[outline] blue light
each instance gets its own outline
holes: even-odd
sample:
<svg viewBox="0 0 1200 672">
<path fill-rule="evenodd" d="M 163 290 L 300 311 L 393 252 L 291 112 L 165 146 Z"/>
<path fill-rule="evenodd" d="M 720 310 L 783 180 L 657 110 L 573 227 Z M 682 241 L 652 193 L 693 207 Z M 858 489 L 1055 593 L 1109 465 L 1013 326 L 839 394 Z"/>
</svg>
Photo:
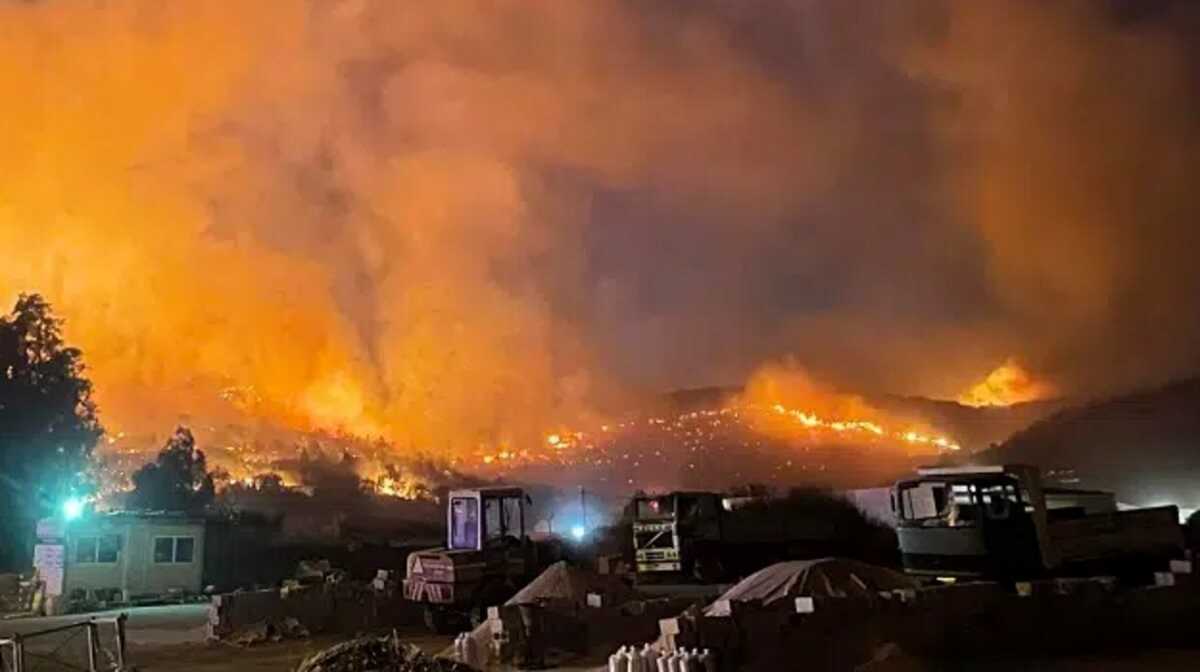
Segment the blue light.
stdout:
<svg viewBox="0 0 1200 672">
<path fill-rule="evenodd" d="M 83 500 L 74 497 L 65 501 L 62 506 L 63 517 L 67 520 L 73 520 L 78 518 L 82 515 L 84 508 L 84 504 Z"/>
<path fill-rule="evenodd" d="M 577 542 L 583 539 L 586 533 L 585 527 L 578 525 L 571 527 L 571 535 Z"/>
</svg>

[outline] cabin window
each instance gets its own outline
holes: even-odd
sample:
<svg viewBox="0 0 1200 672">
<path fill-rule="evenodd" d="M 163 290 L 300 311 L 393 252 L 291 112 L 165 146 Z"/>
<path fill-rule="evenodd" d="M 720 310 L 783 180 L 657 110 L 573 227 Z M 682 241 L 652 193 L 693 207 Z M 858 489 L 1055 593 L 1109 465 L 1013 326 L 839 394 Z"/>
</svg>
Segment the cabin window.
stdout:
<svg viewBox="0 0 1200 672">
<path fill-rule="evenodd" d="M 486 540 L 494 540 L 509 536 L 516 537 L 519 533 L 518 529 L 520 525 L 520 499 L 516 497 L 504 497 L 502 498 L 489 498 L 484 500 L 484 531 Z"/>
<path fill-rule="evenodd" d="M 902 488 L 899 493 L 902 518 L 907 520 L 928 522 L 922 524 L 937 524 L 939 520 L 950 526 L 971 526 L 976 524 L 978 509 L 976 503 L 975 485 L 968 483 L 950 483 L 937 481 L 913 484 Z"/>
<path fill-rule="evenodd" d="M 189 536 L 182 536 L 158 537 L 154 538 L 153 561 L 157 564 L 184 564 L 191 563 L 194 558 L 194 538 Z"/>
<path fill-rule="evenodd" d="M 1017 487 L 1012 483 L 996 483 L 992 484 L 981 484 L 977 487 L 980 504 L 988 518 L 999 520 L 1007 519 L 1016 512 L 1024 511 Z"/>
<path fill-rule="evenodd" d="M 475 549 L 478 541 L 479 523 L 478 499 L 458 497 L 451 500 L 451 549 Z"/>
<path fill-rule="evenodd" d="M 75 555 L 75 563 L 80 564 L 113 564 L 117 562 L 121 543 L 120 535 L 113 534 L 106 535 L 79 537 L 76 542 Z"/>
<path fill-rule="evenodd" d="M 916 520 L 935 518 L 944 507 L 946 502 L 946 485 L 942 483 L 922 483 L 911 487 L 904 488 L 901 492 L 902 515 L 905 519 Z"/>
<path fill-rule="evenodd" d="M 674 508 L 671 497 L 666 496 L 661 497 L 640 499 L 636 500 L 636 517 L 639 519 L 648 519 L 669 518 L 673 516 L 674 512 Z"/>
</svg>

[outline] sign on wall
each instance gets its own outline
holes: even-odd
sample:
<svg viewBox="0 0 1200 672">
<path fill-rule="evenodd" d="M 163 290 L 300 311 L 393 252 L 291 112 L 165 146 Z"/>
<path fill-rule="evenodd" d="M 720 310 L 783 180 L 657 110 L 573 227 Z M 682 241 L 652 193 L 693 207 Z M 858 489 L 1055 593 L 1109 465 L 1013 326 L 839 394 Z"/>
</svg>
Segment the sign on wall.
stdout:
<svg viewBox="0 0 1200 672">
<path fill-rule="evenodd" d="M 42 541 L 60 540 L 65 537 L 65 531 L 63 523 L 60 519 L 52 517 L 38 519 L 36 529 L 37 538 Z"/>
<path fill-rule="evenodd" d="M 63 591 L 63 585 L 65 561 L 65 546 L 60 544 L 37 544 L 34 548 L 34 566 L 37 570 L 40 578 L 44 583 L 47 597 L 61 595 Z"/>
</svg>

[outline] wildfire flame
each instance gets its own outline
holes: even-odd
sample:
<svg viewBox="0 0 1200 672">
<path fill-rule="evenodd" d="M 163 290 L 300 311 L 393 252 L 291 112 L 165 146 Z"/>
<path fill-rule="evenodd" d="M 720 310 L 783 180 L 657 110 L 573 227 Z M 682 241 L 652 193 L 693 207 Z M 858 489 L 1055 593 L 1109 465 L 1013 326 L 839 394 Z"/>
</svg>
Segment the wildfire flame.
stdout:
<svg viewBox="0 0 1200 672">
<path fill-rule="evenodd" d="M 369 441 L 350 435 L 305 435 L 275 436 L 271 441 L 259 437 L 241 438 L 230 435 L 228 429 L 198 426 L 194 431 L 206 456 L 207 466 L 214 474 L 218 491 L 236 488 L 263 491 L 278 489 L 311 494 L 322 477 L 338 479 L 341 486 L 380 496 L 411 500 L 436 500 L 436 488 L 459 476 L 452 471 L 455 460 L 436 463 L 398 456 L 390 444 Z M 121 431 L 107 435 L 94 467 L 100 501 L 109 506 L 119 506 L 123 494 L 132 489 L 132 473 L 155 458 L 160 445 L 154 436 L 129 436 Z"/>
<path fill-rule="evenodd" d="M 922 422 L 889 416 L 857 396 L 834 392 L 813 379 L 793 362 L 764 366 L 751 377 L 742 394 L 715 408 L 684 412 L 665 417 L 645 415 L 604 423 L 586 430 L 561 425 L 545 433 L 543 442 L 518 450 L 508 445 L 479 447 L 475 465 L 487 469 L 506 469 L 525 464 L 600 465 L 623 461 L 634 463 L 649 456 L 637 454 L 647 443 L 634 438 L 620 441 L 645 431 L 668 435 L 683 453 L 696 453 L 714 446 L 716 435 L 723 426 L 739 424 L 752 434 L 791 443 L 796 441 L 863 445 L 879 450 L 956 451 L 962 447 L 956 440 L 932 430 Z"/>
<path fill-rule="evenodd" d="M 736 401 L 722 407 L 687 412 L 667 417 L 648 417 L 601 425 L 596 431 L 560 430 L 546 435 L 544 445 L 521 450 L 505 447 L 498 449 L 482 448 L 476 455 L 476 466 L 507 469 L 529 464 L 558 464 L 564 466 L 611 463 L 617 459 L 632 460 L 628 447 L 615 441 L 621 434 L 656 429 L 664 431 L 677 438 L 682 448 L 694 452 L 704 446 L 704 440 L 713 436 L 703 428 L 740 422 L 756 433 L 788 440 L 810 439 L 825 443 L 836 443 L 902 446 L 939 452 L 961 450 L 960 444 L 951 438 L 928 430 L 918 425 L 887 427 L 870 420 L 846 418 L 828 418 L 811 411 L 791 408 L 780 403 L 765 405 Z"/>
<path fill-rule="evenodd" d="M 1010 358 L 993 370 L 982 380 L 973 385 L 958 397 L 958 403 L 974 407 L 1005 406 L 1053 397 L 1057 392 L 1056 388 L 1048 382 L 1038 379 L 1018 362 L 1015 358 Z"/>
</svg>

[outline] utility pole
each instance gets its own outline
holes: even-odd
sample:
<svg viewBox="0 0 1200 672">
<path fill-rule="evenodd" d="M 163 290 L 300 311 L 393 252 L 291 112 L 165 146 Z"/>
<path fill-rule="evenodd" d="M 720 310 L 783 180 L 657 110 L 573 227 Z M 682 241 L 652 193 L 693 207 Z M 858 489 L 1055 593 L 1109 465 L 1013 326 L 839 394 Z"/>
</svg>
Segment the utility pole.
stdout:
<svg viewBox="0 0 1200 672">
<path fill-rule="evenodd" d="M 581 485 L 579 489 L 581 510 L 581 524 L 585 532 L 587 531 L 587 515 L 585 493 L 584 487 Z"/>
</svg>

